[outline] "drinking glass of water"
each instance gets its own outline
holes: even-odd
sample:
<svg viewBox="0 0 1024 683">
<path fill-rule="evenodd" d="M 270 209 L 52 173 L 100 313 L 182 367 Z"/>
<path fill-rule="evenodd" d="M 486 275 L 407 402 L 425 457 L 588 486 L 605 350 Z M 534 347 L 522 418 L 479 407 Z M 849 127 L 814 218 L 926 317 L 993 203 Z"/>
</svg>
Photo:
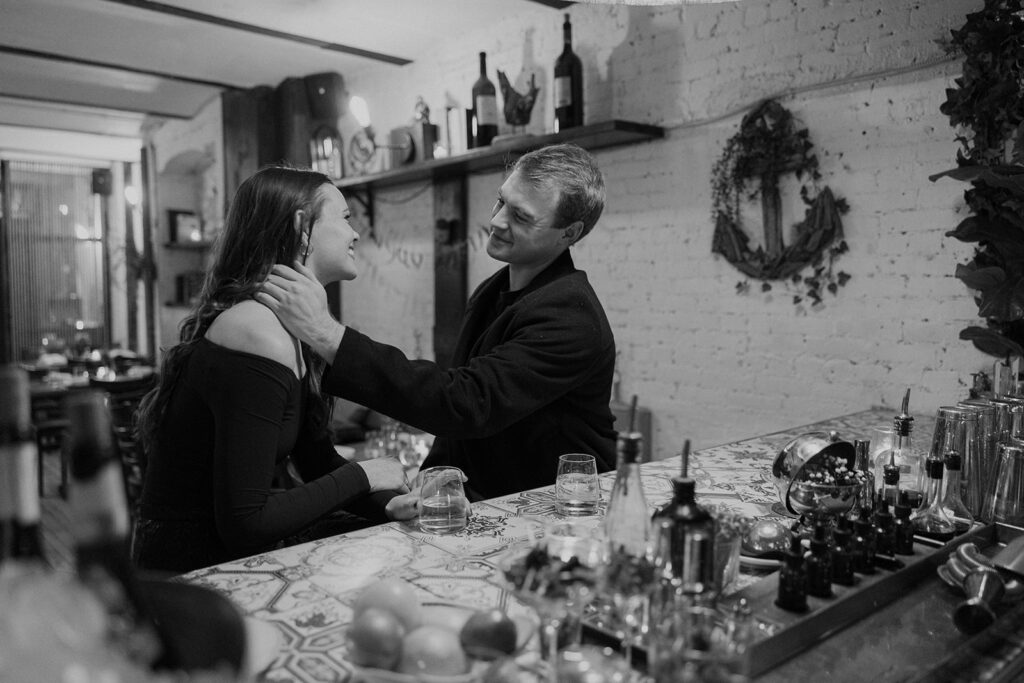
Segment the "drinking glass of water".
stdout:
<svg viewBox="0 0 1024 683">
<path fill-rule="evenodd" d="M 556 510 L 559 514 L 567 516 L 581 516 L 597 514 L 600 500 L 600 489 L 596 461 L 593 455 L 577 453 L 560 455 L 556 478 Z"/>
<path fill-rule="evenodd" d="M 455 533 L 465 528 L 468 519 L 469 503 L 465 495 L 463 485 L 464 475 L 460 468 L 445 466 L 426 468 L 420 472 L 418 480 L 420 488 L 421 508 L 419 519 L 419 528 L 425 532 L 443 534 Z"/>
</svg>

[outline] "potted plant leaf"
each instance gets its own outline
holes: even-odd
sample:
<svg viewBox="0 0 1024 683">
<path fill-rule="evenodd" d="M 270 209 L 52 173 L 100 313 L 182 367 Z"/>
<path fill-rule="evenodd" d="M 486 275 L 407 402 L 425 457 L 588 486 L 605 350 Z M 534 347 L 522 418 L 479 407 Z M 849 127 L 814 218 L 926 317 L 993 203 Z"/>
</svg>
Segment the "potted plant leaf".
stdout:
<svg viewBox="0 0 1024 683">
<path fill-rule="evenodd" d="M 940 108 L 958 133 L 957 168 L 930 176 L 932 180 L 948 177 L 971 184 L 963 195 L 970 214 L 946 235 L 976 246 L 972 259 L 957 266 L 955 276 L 974 291 L 979 315 L 986 324 L 969 326 L 960 332 L 960 338 L 971 341 L 981 352 L 1001 358 L 1024 355 L 1024 11 L 1024 0 L 986 0 L 983 10 L 967 15 L 965 25 L 953 31 L 947 49 L 963 56 L 963 73 L 946 92 L 946 100 Z"/>
</svg>

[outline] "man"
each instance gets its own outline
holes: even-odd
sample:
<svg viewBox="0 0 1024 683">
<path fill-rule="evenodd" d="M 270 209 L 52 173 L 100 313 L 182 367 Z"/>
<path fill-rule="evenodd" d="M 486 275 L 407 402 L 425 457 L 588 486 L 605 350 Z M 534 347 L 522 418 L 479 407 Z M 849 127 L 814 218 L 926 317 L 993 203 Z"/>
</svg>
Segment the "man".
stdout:
<svg viewBox="0 0 1024 683">
<path fill-rule="evenodd" d="M 561 143 L 523 155 L 499 190 L 492 215 L 486 253 L 508 265 L 482 283 L 471 296 L 449 370 L 424 360 L 410 360 L 398 349 L 378 342 L 334 320 L 328 312 L 324 290 L 298 263 L 297 271 L 277 264 L 257 298 L 276 313 L 284 325 L 330 363 L 322 382 L 326 390 L 436 435 L 435 443 L 423 466 L 454 465 L 467 475 L 466 490 L 472 501 L 554 484 L 559 454 L 579 452 L 595 454 L 600 472 L 614 469 L 615 433 L 609 405 L 615 358 L 614 338 L 601 305 L 584 272 L 575 268 L 568 249 L 589 233 L 603 212 L 604 181 L 592 155 L 575 145 Z"/>
</svg>

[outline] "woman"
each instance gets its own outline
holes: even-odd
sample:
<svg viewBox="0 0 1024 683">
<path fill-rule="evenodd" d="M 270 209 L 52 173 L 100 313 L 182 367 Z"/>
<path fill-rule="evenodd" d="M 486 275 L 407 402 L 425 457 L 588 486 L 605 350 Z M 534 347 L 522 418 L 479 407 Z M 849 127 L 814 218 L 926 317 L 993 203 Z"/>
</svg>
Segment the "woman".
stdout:
<svg viewBox="0 0 1024 683">
<path fill-rule="evenodd" d="M 377 521 L 415 517 L 415 498 L 397 494 L 405 488 L 403 467 L 389 457 L 351 464 L 336 453 L 326 428 L 332 407 L 318 386 L 325 363 L 287 333 L 273 312 L 251 298 L 275 263 L 305 262 L 322 284 L 357 277 L 354 248 L 358 235 L 348 222 L 350 214 L 346 200 L 325 175 L 306 170 L 271 166 L 260 171 L 239 186 L 198 304 L 181 325 L 181 342 L 166 352 L 159 385 L 142 402 L 137 431 L 149 459 L 133 539 L 132 556 L 140 568 L 183 572 L 346 529 L 332 524 L 331 513 L 341 506 Z M 283 490 L 271 487 L 288 456 L 304 483 Z"/>
</svg>

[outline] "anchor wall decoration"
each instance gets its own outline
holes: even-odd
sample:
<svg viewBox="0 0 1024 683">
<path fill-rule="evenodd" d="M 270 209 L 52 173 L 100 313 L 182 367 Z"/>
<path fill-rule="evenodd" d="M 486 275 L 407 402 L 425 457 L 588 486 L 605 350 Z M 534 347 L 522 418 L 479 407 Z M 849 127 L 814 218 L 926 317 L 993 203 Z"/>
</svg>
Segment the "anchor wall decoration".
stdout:
<svg viewBox="0 0 1024 683">
<path fill-rule="evenodd" d="M 801 189 L 801 197 L 808 206 L 804 219 L 793 227 L 794 238 L 788 246 L 783 239 L 781 201 L 779 187 L 780 176 L 791 172 L 815 185 L 820 178 L 817 160 L 806 129 L 797 129 L 792 114 L 774 100 L 765 100 L 742 119 L 739 132 L 727 141 L 725 149 L 713 169 L 713 217 L 715 224 L 712 251 L 723 256 L 745 275 L 763 281 L 762 290 L 771 290 L 770 280 L 788 280 L 803 287 L 804 294 L 795 296 L 794 303 L 799 304 L 805 296 L 815 304 L 821 303 L 823 289 L 835 294 L 851 277 L 833 268 L 834 259 L 847 250 L 840 218 L 848 209 L 845 199 L 839 198 L 826 186 L 811 197 L 806 184 Z M 761 201 L 764 244 L 753 249 L 740 221 L 740 205 L 743 200 L 753 200 L 759 196 Z M 812 275 L 802 276 L 799 272 L 813 265 Z M 746 284 L 740 283 L 736 289 L 745 292 Z"/>
</svg>

